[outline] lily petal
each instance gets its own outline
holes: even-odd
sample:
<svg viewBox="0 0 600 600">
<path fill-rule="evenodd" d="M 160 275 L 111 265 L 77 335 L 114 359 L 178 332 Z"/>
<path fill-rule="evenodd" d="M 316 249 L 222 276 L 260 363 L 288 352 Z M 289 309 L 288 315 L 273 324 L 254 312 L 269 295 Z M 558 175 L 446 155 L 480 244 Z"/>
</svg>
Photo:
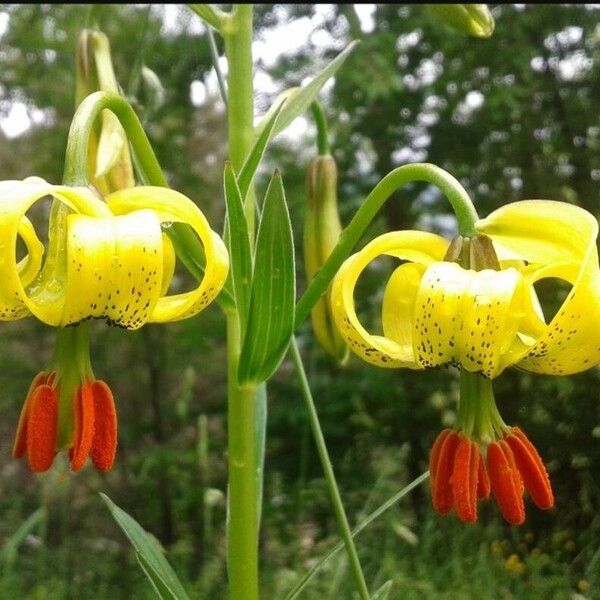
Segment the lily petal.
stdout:
<svg viewBox="0 0 600 600">
<path fill-rule="evenodd" d="M 598 224 L 593 215 L 581 208 L 562 202 L 543 200 L 529 200 L 507 204 L 492 213 L 486 218 L 479 220 L 475 225 L 476 230 L 491 237 L 493 241 L 522 259 L 534 264 L 549 264 L 555 262 L 573 261 L 582 264 L 590 259 L 590 255 L 597 254 L 595 243 L 598 233 Z"/>
<path fill-rule="evenodd" d="M 535 266 L 529 279 L 530 283 L 549 277 L 558 277 L 572 284 L 571 291 L 553 319 L 537 336 L 537 342 L 519 366 L 534 372 L 565 375 L 582 371 L 600 362 L 600 342 L 598 338 L 598 323 L 600 319 L 600 274 L 596 241 L 598 234 L 598 223 L 594 216 L 578 207 L 554 201 L 532 200 L 505 205 L 475 225 L 478 230 L 491 236 L 495 244 L 499 243 Z"/>
<path fill-rule="evenodd" d="M 372 335 L 361 324 L 356 313 L 353 294 L 359 276 L 371 261 L 381 255 L 388 255 L 426 265 L 442 259 L 448 247 L 448 241 L 434 234 L 415 231 L 404 231 L 388 233 L 378 237 L 348 259 L 341 267 L 332 284 L 331 295 L 332 313 L 337 326 L 342 336 L 357 354 L 369 363 L 385 367 L 398 367 L 421 368 L 416 362 L 411 348 L 405 344 L 405 334 L 401 332 L 397 320 L 390 315 L 390 311 L 400 307 L 391 298 L 400 281 L 409 277 L 408 270 L 395 272 L 390 282 L 391 287 L 384 302 L 386 336 Z"/>
<path fill-rule="evenodd" d="M 389 279 L 385 289 L 382 308 L 382 324 L 385 337 L 389 338 L 405 349 L 407 360 L 414 362 L 413 343 L 414 317 L 414 309 L 421 278 L 425 270 L 423 265 L 408 263 L 397 268 Z"/>
<path fill-rule="evenodd" d="M 68 259 L 64 309 L 61 321 L 62 326 L 73 324 L 90 317 L 107 318 L 110 322 L 128 329 L 137 329 L 148 321 L 159 299 L 163 282 L 162 230 L 157 217 L 152 210 L 138 210 L 127 215 L 103 218 L 93 218 L 81 215 L 68 215 Z"/>
<path fill-rule="evenodd" d="M 528 278 L 531 284 L 542 279 L 551 277 L 565 280 L 573 286 L 567 297 L 550 323 L 546 326 L 534 345 L 519 366 L 532 372 L 560 375 L 566 375 L 583 371 L 600 362 L 600 339 L 598 333 L 598 323 L 600 319 L 600 272 L 597 267 L 589 269 L 582 273 L 580 264 L 562 263 L 540 268 Z"/>
<path fill-rule="evenodd" d="M 0 181 L 0 234 L 4 242 L 0 247 L 0 279 L 3 283 L 0 290 L 0 320 L 13 320 L 32 314 L 41 321 L 55 326 L 60 323 L 64 301 L 65 257 L 59 253 L 50 251 L 40 272 L 41 247 L 24 214 L 38 200 L 48 196 L 53 196 L 75 212 L 96 216 L 111 214 L 107 206 L 88 188 L 51 185 L 42 179 L 33 177 L 22 181 Z M 26 262 L 16 263 L 15 248 L 19 234 L 24 241 L 29 252 Z"/>
<path fill-rule="evenodd" d="M 424 367 L 437 366 L 456 361 L 470 372 L 481 372 L 488 378 L 494 377 L 507 365 L 502 362 L 503 357 L 511 348 L 515 342 L 523 310 L 523 283 L 520 274 L 513 268 L 497 271 L 487 269 L 481 271 L 465 270 L 455 263 L 441 262 L 430 266 L 423 276 L 415 304 L 415 330 L 413 340 L 417 361 Z"/>
<path fill-rule="evenodd" d="M 229 267 L 229 259 L 225 245 L 221 239 L 210 227 L 206 219 L 198 207 L 187 197 L 173 190 L 149 186 L 141 186 L 118 191 L 108 196 L 105 200 L 115 214 L 124 214 L 142 208 L 152 209 L 157 215 L 161 223 L 166 224 L 177 222 L 188 224 L 195 231 L 203 244 L 206 261 L 204 276 L 197 288 L 191 291 L 159 298 L 150 318 L 150 322 L 167 322 L 191 317 L 199 312 L 215 299 L 225 282 Z"/>
</svg>

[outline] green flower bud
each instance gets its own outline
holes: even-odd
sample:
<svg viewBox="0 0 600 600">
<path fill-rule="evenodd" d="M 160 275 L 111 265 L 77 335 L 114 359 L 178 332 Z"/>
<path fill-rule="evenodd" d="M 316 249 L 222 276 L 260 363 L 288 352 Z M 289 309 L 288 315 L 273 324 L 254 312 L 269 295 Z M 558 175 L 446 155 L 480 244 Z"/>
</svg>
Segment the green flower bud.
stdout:
<svg viewBox="0 0 600 600">
<path fill-rule="evenodd" d="M 426 4 L 427 8 L 441 21 L 455 30 L 474 37 L 485 38 L 491 36 L 494 30 L 494 20 L 486 4 Z"/>
<path fill-rule="evenodd" d="M 322 155 L 313 159 L 309 166 L 307 180 L 308 197 L 304 233 L 304 261 L 307 279 L 311 280 L 327 259 L 337 243 L 342 230 L 337 203 L 337 169 L 335 161 L 331 155 Z M 349 355 L 349 349 L 339 334 L 330 313 L 329 290 L 315 305 L 310 313 L 314 333 L 323 349 L 342 365 L 346 362 Z"/>
</svg>

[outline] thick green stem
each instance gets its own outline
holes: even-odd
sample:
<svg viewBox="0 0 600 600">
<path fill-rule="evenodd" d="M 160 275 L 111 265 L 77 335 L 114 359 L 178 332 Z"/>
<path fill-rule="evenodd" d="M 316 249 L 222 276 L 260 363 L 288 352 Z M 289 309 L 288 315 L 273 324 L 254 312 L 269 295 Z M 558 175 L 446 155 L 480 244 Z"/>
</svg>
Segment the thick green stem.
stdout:
<svg viewBox="0 0 600 600">
<path fill-rule="evenodd" d="M 307 318 L 313 306 L 327 289 L 336 272 L 355 246 L 381 207 L 394 191 L 409 182 L 424 181 L 437 186 L 445 195 L 451 204 L 457 218 L 459 231 L 462 236 L 467 237 L 474 235 L 474 224 L 479 218 L 467 193 L 457 180 L 445 171 L 434 165 L 425 163 L 404 165 L 392 171 L 382 179 L 370 193 L 350 223 L 342 233 L 337 245 L 325 263 L 310 284 L 296 306 L 295 322 L 297 327 Z"/>
<path fill-rule="evenodd" d="M 253 4 L 241 4 L 235 6 L 233 11 L 225 21 L 221 31 L 224 38 L 228 69 L 227 81 L 228 85 L 228 126 L 229 158 L 235 171 L 239 173 L 252 147 L 254 138 L 254 111 L 252 43 L 253 29 Z M 251 188 L 246 198 L 245 213 L 252 245 L 254 237 L 254 227 L 255 195 Z"/>
<path fill-rule="evenodd" d="M 228 496 L 229 517 L 228 522 L 228 561 L 229 593 L 231 600 L 257 600 L 259 596 L 258 575 L 258 519 L 259 485 L 257 485 L 256 386 L 239 387 L 237 373 L 242 341 L 240 337 L 240 321 L 238 313 L 230 310 L 227 314 L 228 346 L 228 474 L 229 481 Z M 235 5 L 232 13 L 222 20 L 220 32 L 223 36 L 228 67 L 227 83 L 228 93 L 227 101 L 229 157 L 235 171 L 239 173 L 251 150 L 254 138 L 253 81 L 252 41 L 253 33 L 253 5 Z M 254 212 L 255 194 L 251 186 L 246 198 L 245 213 L 251 245 L 254 239 Z"/>
<path fill-rule="evenodd" d="M 311 428 L 315 441 L 331 498 L 337 522 L 349 559 L 351 571 L 357 588 L 362 600 L 369 600 L 369 593 L 361 567 L 357 552 L 352 538 L 352 534 L 344 508 L 327 449 L 309 384 L 295 338 L 293 337 L 291 343 L 291 354 L 300 381 L 302 393 L 308 414 Z"/>
<path fill-rule="evenodd" d="M 258 600 L 258 527 L 257 522 L 256 447 L 255 427 L 256 417 L 256 386 L 241 387 L 237 385 L 237 370 L 241 343 L 238 318 L 237 313 L 231 312 L 227 314 L 228 370 L 228 553 L 229 591 L 231 600 Z"/>
</svg>

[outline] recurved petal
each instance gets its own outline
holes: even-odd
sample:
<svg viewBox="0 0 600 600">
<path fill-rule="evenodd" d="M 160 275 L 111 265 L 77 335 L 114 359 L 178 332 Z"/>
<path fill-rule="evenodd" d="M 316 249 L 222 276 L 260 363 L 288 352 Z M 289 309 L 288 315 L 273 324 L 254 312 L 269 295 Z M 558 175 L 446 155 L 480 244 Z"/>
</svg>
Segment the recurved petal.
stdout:
<svg viewBox="0 0 600 600">
<path fill-rule="evenodd" d="M 55 254 L 49 253 L 40 273 L 42 247 L 25 214 L 35 202 L 47 196 L 53 196 L 75 212 L 93 215 L 103 215 L 110 214 L 109 209 L 88 188 L 51 185 L 42 179 L 33 177 L 22 181 L 0 181 L 0 232 L 3 242 L 0 247 L 0 320 L 12 320 L 31 314 L 45 323 L 57 326 L 60 322 L 64 298 L 64 272 L 62 263 Z M 27 248 L 28 256 L 17 264 L 15 251 L 17 236 L 21 236 Z"/>
<path fill-rule="evenodd" d="M 161 297 L 156 304 L 149 322 L 165 322 L 178 320 L 190 317 L 198 313 L 217 297 L 225 282 L 229 268 L 229 257 L 225 245 L 219 236 L 212 230 L 200 209 L 189 199 L 176 191 L 165 188 L 146 186 L 140 186 L 118 191 L 108 196 L 106 201 L 115 214 L 125 214 L 145 207 L 154 211 L 164 226 L 177 222 L 189 225 L 198 236 L 204 248 L 205 264 L 204 276 L 197 287 L 191 291 Z"/>
<path fill-rule="evenodd" d="M 595 242 L 598 234 L 598 222 L 591 214 L 583 209 L 566 203 L 546 200 L 528 200 L 505 205 L 492 213 L 486 218 L 478 221 L 475 226 L 476 230 L 491 237 L 495 244 L 499 243 L 501 247 L 509 250 L 522 259 L 535 264 L 572 261 L 584 265 L 595 253 L 597 257 Z"/>
<path fill-rule="evenodd" d="M 44 246 L 39 239 L 31 222 L 27 217 L 23 217 L 18 228 L 18 234 L 24 242 L 26 248 L 27 254 L 17 265 L 17 270 L 23 287 L 25 288 L 32 282 L 39 272 L 42 264 L 42 258 L 44 250 Z"/>
<path fill-rule="evenodd" d="M 385 336 L 370 334 L 360 322 L 356 313 L 354 298 L 354 290 L 359 277 L 368 264 L 380 255 L 388 255 L 426 265 L 443 258 L 448 246 L 448 241 L 431 233 L 412 231 L 386 233 L 368 244 L 359 252 L 347 259 L 338 272 L 332 284 L 331 295 L 332 311 L 336 325 L 342 336 L 354 352 L 369 363 L 385 367 L 397 367 L 420 368 L 415 361 L 412 345 L 406 338 L 405 331 L 391 313 L 395 309 L 403 310 L 406 315 L 406 303 L 410 303 L 414 297 L 414 272 L 409 271 L 408 266 L 393 274 L 384 299 L 383 317 Z M 403 291 L 400 283 L 409 279 L 413 284 Z M 395 292 L 403 295 L 401 299 L 391 297 Z"/>
<path fill-rule="evenodd" d="M 544 327 L 535 344 L 518 366 L 531 371 L 548 374 L 565 375 L 580 372 L 600 363 L 600 336 L 599 332 L 600 314 L 600 272 L 598 268 L 598 256 L 594 255 L 583 269 L 580 264 L 569 262 L 558 263 L 540 268 L 529 277 L 530 284 L 545 278 L 558 278 L 572 284 L 572 289 L 550 323 Z"/>
<path fill-rule="evenodd" d="M 553 319 L 542 332 L 526 358 L 520 365 L 526 369 L 542 373 L 569 374 L 584 370 L 600 362 L 600 344 L 597 325 L 600 319 L 600 276 L 596 243 L 598 232 L 598 223 L 594 216 L 582 209 L 565 203 L 539 200 L 521 202 L 507 205 L 476 224 L 477 229 L 490 235 L 494 240 L 538 268 L 529 279 L 531 283 L 546 277 L 558 277 L 570 282 L 573 286 L 570 293 Z"/>
</svg>

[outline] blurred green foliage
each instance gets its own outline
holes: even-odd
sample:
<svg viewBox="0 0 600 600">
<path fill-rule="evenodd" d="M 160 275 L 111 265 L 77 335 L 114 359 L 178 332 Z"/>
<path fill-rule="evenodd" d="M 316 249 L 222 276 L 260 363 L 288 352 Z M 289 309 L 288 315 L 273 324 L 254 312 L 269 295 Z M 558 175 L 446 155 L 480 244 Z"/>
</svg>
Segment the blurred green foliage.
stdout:
<svg viewBox="0 0 600 600">
<path fill-rule="evenodd" d="M 330 123 L 332 148 L 339 167 L 342 222 L 347 223 L 362 199 L 381 176 L 402 163 L 424 160 L 438 164 L 460 179 L 483 216 L 505 202 L 528 198 L 548 198 L 576 203 L 599 215 L 600 127 L 598 120 L 600 29 L 596 5 L 496 5 L 492 9 L 497 29 L 488 40 L 469 39 L 440 25 L 419 5 L 375 5 L 370 28 L 351 5 L 314 5 L 257 5 L 257 38 L 268 41 L 272 32 L 294 18 L 313 27 L 301 46 L 273 60 L 258 59 L 257 108 L 263 112 L 276 93 L 314 73 L 353 38 L 363 41 L 322 97 Z M 226 379 L 223 317 L 214 307 L 191 321 L 126 333 L 96 323 L 93 351 L 95 373 L 110 383 L 118 401 L 120 440 L 116 468 L 103 477 L 90 468 L 73 477 L 63 461 L 50 473 L 36 478 L 9 457 L 13 433 L 29 381 L 51 356 L 53 333 L 30 320 L 2 325 L 0 408 L 5 416 L 0 427 L 0 598 L 153 598 L 128 545 L 95 492 L 104 491 L 159 539 L 193 597 L 225 598 Z M 482 505 L 479 525 L 469 527 L 432 513 L 427 488 L 419 489 L 358 537 L 359 551 L 373 590 L 389 578 L 395 580 L 391 598 L 597 598 L 600 580 L 600 371 L 596 368 L 568 379 L 534 376 L 512 370 L 496 381 L 496 397 L 505 420 L 526 430 L 548 465 L 557 498 L 557 508 L 544 514 L 529 505 L 524 527 L 507 527 L 492 502 Z M 0 39 L 0 117 L 5 118 L 16 103 L 44 111 L 46 118 L 15 138 L 0 133 L 0 177 L 13 180 L 36 174 L 58 183 L 74 99 L 74 47 L 83 26 L 99 26 L 110 39 L 118 79 L 142 118 L 171 184 L 197 201 L 218 230 L 223 220 L 222 169 L 227 150 L 224 105 L 209 85 L 201 102 L 192 102 L 192 87 L 209 82 L 211 66 L 207 40 L 197 17 L 182 7 L 167 28 L 164 5 L 12 5 L 0 7 L 7 29 Z M 427 468 L 428 448 L 441 428 L 453 423 L 458 379 L 453 371 L 405 372 L 378 370 L 353 357 L 343 371 L 330 364 L 304 323 L 298 336 L 350 520 L 354 523 Z M 270 383 L 264 516 L 261 543 L 264 597 L 278 598 L 337 540 L 335 524 L 291 365 L 286 360 Z M 435 190 L 416 184 L 396 193 L 370 234 L 393 228 L 425 228 L 451 235 L 454 226 L 447 205 Z M 266 162 L 282 168 L 297 246 L 301 243 L 305 169 L 315 150 L 314 128 L 299 126 L 292 137 L 277 139 Z M 351 590 L 341 552 L 311 583 L 305 598 L 351 598 Z M 386 263 L 360 280 L 361 317 L 376 324 Z M 154 70 L 165 90 L 164 103 L 152 106 L 140 78 L 142 65 Z M 548 284 L 540 292 L 549 312 L 562 289 Z M 298 251 L 299 290 L 305 285 Z M 272 90 L 259 87 L 269 74 Z"/>
</svg>

